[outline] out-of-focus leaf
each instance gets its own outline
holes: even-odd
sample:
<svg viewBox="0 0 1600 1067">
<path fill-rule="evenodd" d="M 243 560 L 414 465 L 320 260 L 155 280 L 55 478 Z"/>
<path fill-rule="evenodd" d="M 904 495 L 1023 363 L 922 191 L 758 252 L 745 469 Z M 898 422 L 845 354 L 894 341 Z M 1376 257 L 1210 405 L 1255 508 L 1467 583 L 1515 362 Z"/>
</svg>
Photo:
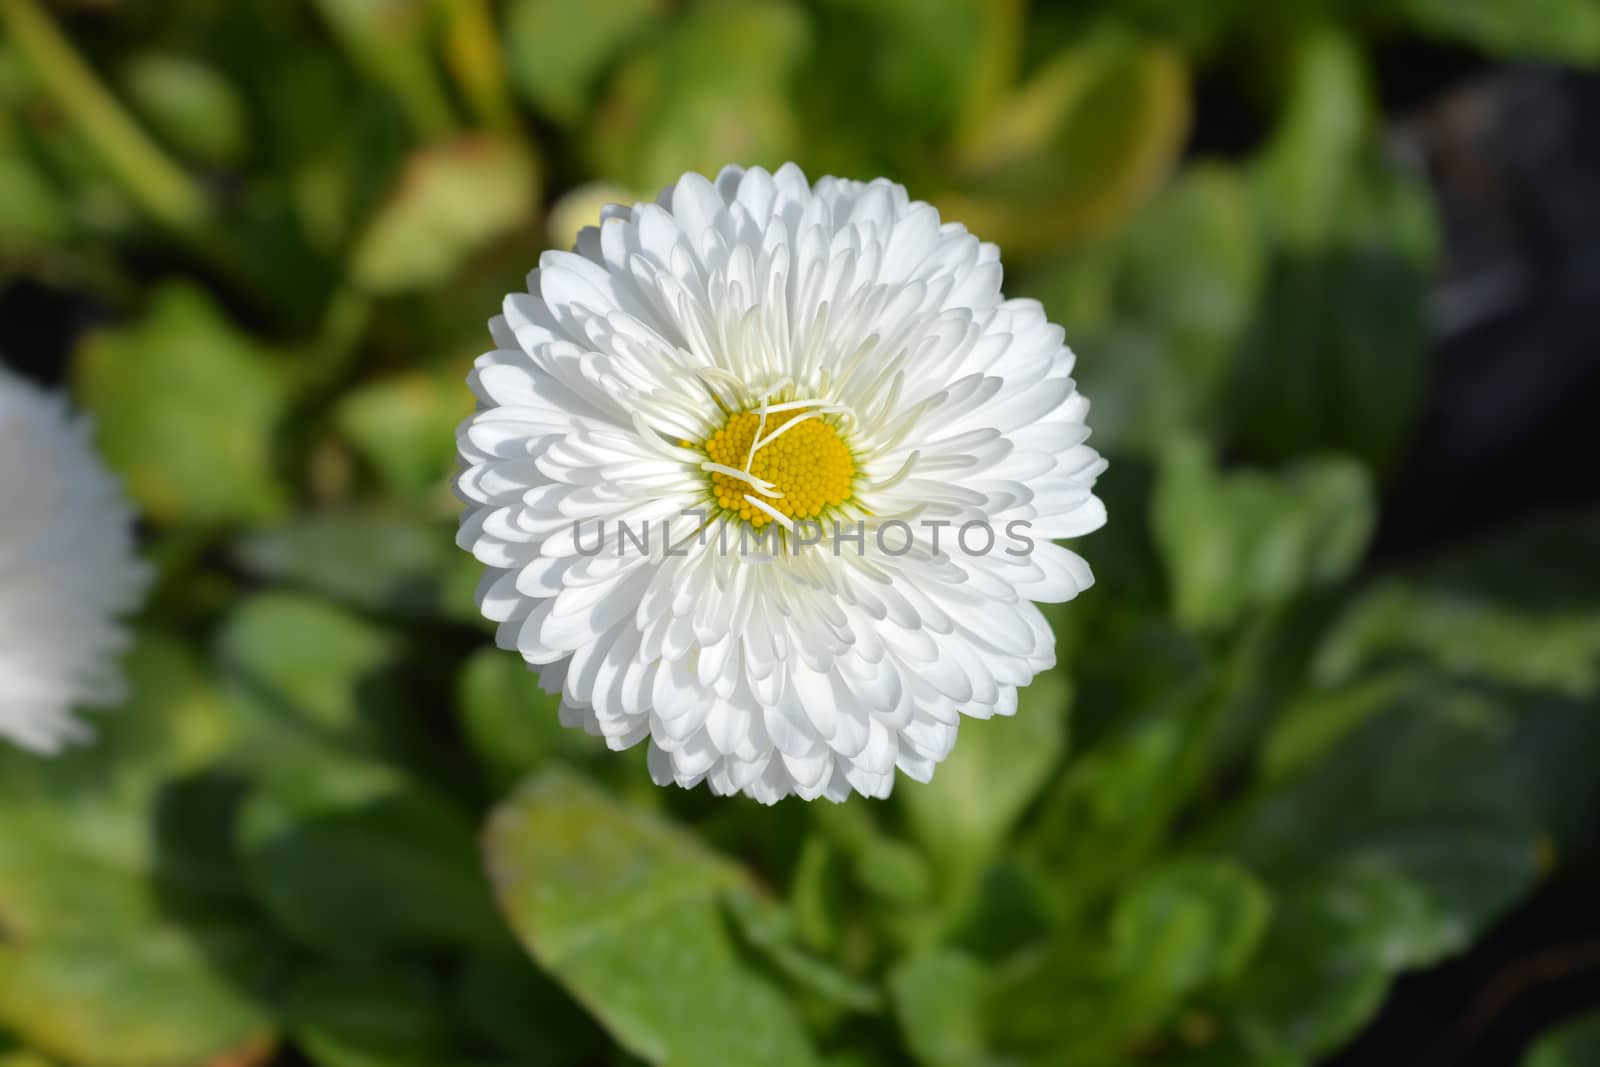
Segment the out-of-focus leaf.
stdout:
<svg viewBox="0 0 1600 1067">
<path fill-rule="evenodd" d="M 1231 979 L 1247 965 L 1265 933 L 1270 912 L 1270 895 L 1251 874 L 1233 865 L 1211 861 L 1183 861 L 1145 876 L 1117 901 L 1111 919 L 1112 957 L 1115 969 L 1128 975 L 1148 970 L 1150 981 L 1162 987 L 1163 996 L 1175 1000 L 1213 981 Z"/>
<path fill-rule="evenodd" d="M 945 219 L 962 222 L 984 239 L 997 242 L 1011 254 L 1032 254 L 1067 240 L 1110 229 L 1153 193 L 1178 157 L 1188 129 L 1190 104 L 1187 70 L 1180 55 L 1171 49 L 1137 42 L 1118 35 L 1103 35 L 1067 51 L 996 109 L 996 115 L 962 148 L 952 189 L 934 198 Z"/>
<path fill-rule="evenodd" d="M 752 892 L 743 873 L 683 831 L 654 816 L 621 806 L 569 773 L 547 772 L 537 775 L 495 812 L 485 837 L 489 870 L 502 909 L 528 950 L 588 1008 L 626 1049 L 651 1062 L 686 1067 L 691 1064 L 803 1065 L 818 1062 L 809 1040 L 779 988 L 743 958 L 717 902 L 724 895 Z"/>
<path fill-rule="evenodd" d="M 1047 671 L 1019 692 L 1016 716 L 980 720 L 968 719 L 961 724 L 958 742 L 927 785 L 908 784 L 897 792 L 911 828 L 929 854 L 948 871 L 967 876 L 981 869 L 997 851 L 1001 841 L 1054 770 L 1065 747 L 1072 688 L 1063 674 Z"/>
<path fill-rule="evenodd" d="M 340 745 L 382 750 L 390 739 L 385 723 L 398 723 L 403 697 L 388 672 L 399 650 L 392 634 L 314 597 L 269 592 L 244 601 L 227 619 L 218 638 L 217 658 L 226 697 L 243 722 L 263 738 L 295 739 L 310 746 Z"/>
<path fill-rule="evenodd" d="M 873 814 L 859 806 L 840 805 L 821 809 L 815 815 L 816 822 L 834 844 L 850 857 L 853 875 L 860 886 L 875 896 L 902 907 L 925 903 L 930 897 L 934 880 L 929 864 L 920 851 L 882 830 Z"/>
<path fill-rule="evenodd" d="M 1338 684 L 1376 666 L 1420 658 L 1453 675 L 1577 696 L 1593 694 L 1600 669 L 1600 581 L 1593 580 L 1590 562 L 1600 525 L 1592 516 L 1537 521 L 1487 538 L 1418 569 L 1375 586 L 1352 605 L 1327 636 L 1313 666 L 1315 680 L 1324 685 Z"/>
<path fill-rule="evenodd" d="M 946 133 L 976 87 L 977 78 L 988 73 L 982 68 L 989 10 L 1013 7 L 1008 0 L 995 3 L 974 0 L 827 0 L 816 5 L 817 44 L 806 72 L 807 93 L 800 103 L 809 110 L 822 102 L 817 120 L 834 128 L 816 130 L 816 137 L 883 141 L 882 130 L 894 129 L 898 140 L 914 141 Z M 864 143 L 849 147 L 869 154 L 874 147 Z"/>
<path fill-rule="evenodd" d="M 913 956 L 900 963 L 890 977 L 890 987 L 898 1021 L 917 1063 L 930 1067 L 982 1067 L 991 1061 L 986 1045 L 982 1007 L 990 980 L 981 963 L 956 950 L 940 949 Z"/>
<path fill-rule="evenodd" d="M 110 464 L 125 476 L 129 489 L 145 515 L 158 521 L 218 522 L 249 521 L 273 517 L 284 509 L 288 497 L 273 473 L 273 438 L 288 398 L 285 376 L 266 351 L 233 327 L 201 291 L 176 282 L 157 289 L 144 316 L 134 323 L 90 333 L 78 355 L 75 368 L 78 393 L 96 421 L 101 446 Z"/>
<path fill-rule="evenodd" d="M 1230 980 L 1252 959 L 1266 930 L 1271 899 L 1263 886 L 1248 872 L 1231 863 L 1183 861 L 1152 871 L 1132 883 L 1114 904 L 1106 946 L 1060 943 L 993 989 L 990 1017 L 1007 1050 L 1042 1063 L 1061 1064 L 1114 1062 L 1116 1053 L 1161 1029 L 1189 997 Z"/>
<path fill-rule="evenodd" d="M 98 717 L 96 743 L 74 748 L 48 761 L 9 747 L 0 750 L 0 925 L 15 936 L 32 937 L 74 930 L 92 921 L 148 921 L 154 910 L 158 879 L 174 861 L 173 848 L 183 842 L 161 841 L 160 804 L 176 779 L 193 771 L 224 748 L 231 735 L 218 701 L 194 660 L 175 639 L 148 634 L 126 659 L 131 697 L 123 707 Z"/>
<path fill-rule="evenodd" d="M 473 396 L 462 384 L 464 374 L 426 375 L 413 373 L 363 385 L 346 393 L 335 413 L 340 431 L 374 467 L 391 490 L 404 493 L 419 493 L 444 486 L 456 460 L 455 432 L 461 421 L 473 412 Z"/>
<path fill-rule="evenodd" d="M 1246 610 L 1285 604 L 1302 591 L 1346 577 L 1360 559 L 1372 530 L 1375 509 L 1369 477 L 1358 463 L 1335 457 L 1305 459 L 1275 475 L 1256 470 L 1220 472 L 1207 448 L 1193 437 L 1174 441 L 1165 451 L 1152 509 L 1153 531 L 1169 572 L 1175 616 L 1184 625 L 1197 628 L 1222 627 L 1237 621 Z"/>
<path fill-rule="evenodd" d="M 294 766 L 277 766 L 247 802 L 240 824 L 241 846 L 259 896 L 280 926 L 312 948 L 344 958 L 372 958 L 397 949 L 444 946 L 493 949 L 507 942 L 479 866 L 473 826 L 465 814 L 382 766 L 344 761 L 316 760 Z"/>
<path fill-rule="evenodd" d="M 1522 58 L 1541 58 L 1592 66 L 1600 63 L 1600 9 L 1586 0 L 1405 0 L 1402 6 L 1407 17 L 1424 32 L 1450 40 L 1463 42 L 1490 53 Z"/>
<path fill-rule="evenodd" d="M 1342 38 L 1326 34 L 1313 37 L 1302 49 L 1295 82 L 1275 137 L 1252 171 L 1256 205 L 1274 248 L 1263 302 L 1243 345 L 1228 407 L 1233 435 L 1258 459 L 1281 459 L 1318 449 L 1338 448 L 1358 455 L 1381 473 L 1393 464 L 1411 432 L 1427 375 L 1426 298 L 1438 241 L 1431 202 L 1422 181 L 1383 158 L 1373 141 L 1370 101 L 1361 56 Z"/>
<path fill-rule="evenodd" d="M 786 0 L 753 0 L 745 3 L 714 2 L 693 7 L 617 69 L 588 132 L 591 155 L 599 173 L 637 189 L 658 189 L 690 170 L 713 175 L 730 161 L 776 167 L 795 154 L 796 126 L 785 84 L 803 57 L 809 44 L 808 24 L 800 11 Z"/>
<path fill-rule="evenodd" d="M 568 994 L 530 960 L 514 950 L 498 955 L 479 954 L 469 958 L 454 990 L 464 1024 L 491 1045 L 509 1055 L 550 1067 L 577 1067 L 603 1061 L 608 1042 L 599 1027 Z"/>
<path fill-rule="evenodd" d="M 1278 896 L 1271 932 L 1248 973 L 1220 998 L 1221 1019 L 1244 1054 L 1220 1062 L 1266 1064 L 1307 1064 L 1338 1047 L 1371 1018 L 1381 1004 L 1394 972 L 1433 961 L 1457 943 L 1424 891 L 1402 877 L 1378 868 L 1355 867 Z"/>
<path fill-rule="evenodd" d="M 37 1049 L 69 1062 L 104 1067 L 149 1067 L 154 1064 L 247 1063 L 261 1062 L 270 1050 L 274 1023 L 258 997 L 271 986 L 279 960 L 250 934 L 228 928 L 188 929 L 153 922 L 129 927 L 116 926 L 43 941 L 0 946 L 0 1021 Z"/>
<path fill-rule="evenodd" d="M 425 135 L 436 136 L 449 131 L 455 123 L 452 108 L 433 64 L 430 39 L 431 5 L 425 0 L 316 0 L 316 5 L 350 55 L 370 76 L 390 89 L 404 105 L 416 128 Z"/>
<path fill-rule="evenodd" d="M 1314 668 L 1317 681 L 1337 685 L 1387 658 L 1422 657 L 1453 674 L 1576 696 L 1593 694 L 1600 683 L 1600 600 L 1590 605 L 1588 611 L 1529 613 L 1510 605 L 1475 596 L 1468 590 L 1432 589 L 1390 580 L 1367 592 L 1341 619 L 1320 650 Z"/>
<path fill-rule="evenodd" d="M 1265 251 L 1246 186 L 1236 171 L 1216 164 L 1190 168 L 1113 238 L 1078 250 L 1024 285 L 1025 289 L 1045 301 L 1055 320 L 1071 325 L 1070 340 L 1081 351 L 1095 355 L 1078 363 L 1075 376 L 1094 404 L 1094 439 L 1099 447 L 1155 455 L 1177 428 L 1207 429 L 1217 420 L 1217 403 L 1231 373 L 1236 350 L 1253 316 L 1265 276 Z"/>
<path fill-rule="evenodd" d="M 470 618 L 476 615 L 471 596 L 480 567 L 453 545 L 453 527 L 444 523 L 400 515 L 354 512 L 311 513 L 291 522 L 259 530 L 238 541 L 234 558 L 247 572 L 268 581 L 298 585 L 359 609 L 412 618 Z"/>
<path fill-rule="evenodd" d="M 494 240 L 530 223 L 539 203 L 539 171 L 537 162 L 523 143 L 471 134 L 419 150 L 407 163 L 398 184 L 371 222 L 352 253 L 351 272 L 356 283 L 371 293 L 388 294 L 436 284 L 450 277 L 468 256 Z"/>
<path fill-rule="evenodd" d="M 160 134 L 183 152 L 206 164 L 223 165 L 238 162 L 250 138 L 244 105 L 230 82 L 215 68 L 193 57 L 161 52 L 143 52 L 131 60 L 123 77 L 132 102 Z"/>
<path fill-rule="evenodd" d="M 583 118 L 606 68 L 621 55 L 630 43 L 640 39 L 661 22 L 664 0 L 614 0 L 599 5 L 582 0 L 513 0 L 506 15 L 505 34 L 511 69 L 517 85 L 535 107 L 563 123 L 574 123 Z"/>
<path fill-rule="evenodd" d="M 459 679 L 456 704 L 468 741 L 498 787 L 503 789 L 554 760 L 579 766 L 606 749 L 601 740 L 562 726 L 558 718 L 560 695 L 546 693 L 526 663 L 517 655 L 489 647 L 476 653 L 466 662 Z"/>
<path fill-rule="evenodd" d="M 874 985 L 842 970 L 821 956 L 812 953 L 799 945 L 794 920 L 788 912 L 766 899 L 750 894 L 732 894 L 726 900 L 728 910 L 746 941 L 761 952 L 771 964 L 796 986 L 840 1008 L 859 1013 L 875 1013 L 883 1007 L 883 997 Z"/>
<path fill-rule="evenodd" d="M 1522 1062 L 1522 1067 L 1600 1067 L 1600 1013 L 1590 1013 L 1560 1026 L 1540 1039 Z"/>
<path fill-rule="evenodd" d="M 1403 961 L 1408 966 L 1431 962 L 1445 949 L 1457 950 L 1525 890 L 1536 874 L 1538 835 L 1533 813 L 1506 750 L 1511 727 L 1496 704 L 1482 693 L 1420 675 L 1388 701 L 1316 759 L 1303 760 L 1282 778 L 1267 782 L 1239 820 L 1215 844 L 1277 887 L 1303 887 L 1356 868 L 1390 873 L 1415 885 L 1431 916 L 1433 952 Z"/>
<path fill-rule="evenodd" d="M 429 1067 L 447 1062 L 455 1035 L 447 1015 L 441 1011 L 441 993 L 425 975 L 391 966 L 380 968 L 342 967 L 314 973 L 297 982 L 288 994 L 285 1017 L 296 1042 L 319 1067 Z"/>
</svg>

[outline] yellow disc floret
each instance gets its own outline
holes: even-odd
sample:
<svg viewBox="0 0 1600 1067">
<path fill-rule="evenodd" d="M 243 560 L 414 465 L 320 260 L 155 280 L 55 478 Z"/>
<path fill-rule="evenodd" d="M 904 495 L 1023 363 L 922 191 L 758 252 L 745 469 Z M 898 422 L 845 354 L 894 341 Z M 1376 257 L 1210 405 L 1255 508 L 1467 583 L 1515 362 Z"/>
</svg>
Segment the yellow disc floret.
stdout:
<svg viewBox="0 0 1600 1067">
<path fill-rule="evenodd" d="M 769 496 L 754 490 L 749 482 L 717 471 L 710 474 L 712 492 L 719 506 L 759 528 L 772 521 L 771 516 L 745 499 L 751 495 L 785 516 L 795 520 L 814 519 L 851 498 L 856 469 L 850 451 L 834 427 L 822 417 L 800 410 L 767 413 L 764 425 L 760 410 L 736 413 L 704 442 L 704 449 L 711 462 L 747 473 L 771 485 L 781 496 Z M 764 442 L 751 456 L 751 445 L 759 439 Z"/>
</svg>

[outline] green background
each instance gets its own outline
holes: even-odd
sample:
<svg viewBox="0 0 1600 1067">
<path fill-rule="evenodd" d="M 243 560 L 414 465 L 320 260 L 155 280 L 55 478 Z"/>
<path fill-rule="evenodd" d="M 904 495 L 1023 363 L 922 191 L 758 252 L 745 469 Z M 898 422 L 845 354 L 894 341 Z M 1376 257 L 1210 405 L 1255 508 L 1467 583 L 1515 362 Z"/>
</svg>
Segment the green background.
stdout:
<svg viewBox="0 0 1600 1067">
<path fill-rule="evenodd" d="M 1371 59 L 1377 45 L 1422 40 L 1489 57 L 1600 66 L 1600 8 L 1590 0 L 1317 0 L 1307 3 L 964 0 L 509 0 L 194 0 L 179 2 L 0 0 L 0 275 L 75 294 L 90 311 L 68 361 L 44 372 L 68 383 L 146 521 L 145 553 L 160 573 L 129 660 L 132 702 L 95 719 L 100 743 L 52 761 L 0 751 L 0 1067 L 792 1065 L 1295 1067 L 1335 1051 L 1375 1013 L 1396 975 L 1459 953 L 1541 881 L 1592 867 L 1599 822 L 1600 516 L 1540 519 L 1403 566 L 1364 566 L 1381 494 L 1414 433 L 1429 374 L 1425 302 L 1440 244 L 1429 188 L 1384 150 Z M 685 170 L 791 160 L 817 175 L 890 176 L 1005 249 L 1008 294 L 1040 297 L 1078 352 L 1111 523 L 1082 546 L 1100 583 L 1052 615 L 1062 664 L 1025 691 L 1015 720 L 971 721 L 930 786 L 902 782 L 890 803 L 760 805 L 651 786 L 641 750 L 619 755 L 557 725 L 553 702 L 474 617 L 475 562 L 452 546 L 454 427 L 472 408 L 463 378 L 503 294 L 610 199 L 647 198 Z M 1257 148 L 1225 160 L 1188 153 L 1199 78 L 1226 79 L 1266 132 Z M 1600 1064 L 1595 1024 L 1578 1022 L 1540 1044 L 1528 1067 Z"/>
</svg>

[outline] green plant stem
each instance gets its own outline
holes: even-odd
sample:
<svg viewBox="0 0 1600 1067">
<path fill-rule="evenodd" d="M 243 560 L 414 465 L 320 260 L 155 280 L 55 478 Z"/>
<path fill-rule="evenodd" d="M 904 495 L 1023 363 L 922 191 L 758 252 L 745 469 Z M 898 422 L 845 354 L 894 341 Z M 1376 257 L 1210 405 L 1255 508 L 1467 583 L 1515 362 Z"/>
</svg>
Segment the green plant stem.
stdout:
<svg viewBox="0 0 1600 1067">
<path fill-rule="evenodd" d="M 68 39 L 33 0 L 0 0 L 0 20 L 37 78 L 119 180 L 153 218 L 178 233 L 204 245 L 211 214 L 210 203 L 194 181 L 151 140 L 99 80 Z"/>
</svg>

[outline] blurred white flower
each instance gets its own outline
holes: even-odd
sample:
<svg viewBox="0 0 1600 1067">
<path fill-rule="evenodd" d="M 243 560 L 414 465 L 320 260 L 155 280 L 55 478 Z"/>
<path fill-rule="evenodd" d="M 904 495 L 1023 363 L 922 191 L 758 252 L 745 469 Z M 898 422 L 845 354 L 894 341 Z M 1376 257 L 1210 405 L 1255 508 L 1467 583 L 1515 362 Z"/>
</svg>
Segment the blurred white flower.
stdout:
<svg viewBox="0 0 1600 1067">
<path fill-rule="evenodd" d="M 1013 714 L 1019 688 L 1055 662 L 1053 633 L 1035 603 L 1067 601 L 1093 581 L 1082 559 L 1048 540 L 1090 533 L 1106 518 L 1091 488 L 1105 464 L 1085 443 L 1087 403 L 1070 378 L 1074 358 L 1036 301 L 1003 299 L 998 251 L 886 180 L 864 183 L 824 178 L 813 187 L 792 163 L 778 170 L 727 168 L 714 181 L 689 173 L 653 203 L 603 209 L 601 225 L 580 232 L 574 253 L 550 252 L 490 325 L 498 348 L 480 358 L 470 380 L 481 408 L 459 431 L 465 512 L 459 542 L 488 567 L 479 600 L 503 647 L 518 650 L 562 701 L 562 720 L 625 748 L 648 738 L 654 778 L 763 800 L 889 794 L 896 769 L 925 782 L 955 742 L 960 715 Z"/>
<path fill-rule="evenodd" d="M 127 640 L 118 616 L 135 606 L 147 582 L 145 567 L 135 557 L 132 515 L 121 488 L 93 450 L 88 421 L 69 412 L 66 400 L 0 369 L 0 736 L 35 752 L 56 753 L 67 743 L 89 739 L 93 732 L 72 714 L 78 707 L 117 703 L 123 691 L 119 654 Z"/>
</svg>

